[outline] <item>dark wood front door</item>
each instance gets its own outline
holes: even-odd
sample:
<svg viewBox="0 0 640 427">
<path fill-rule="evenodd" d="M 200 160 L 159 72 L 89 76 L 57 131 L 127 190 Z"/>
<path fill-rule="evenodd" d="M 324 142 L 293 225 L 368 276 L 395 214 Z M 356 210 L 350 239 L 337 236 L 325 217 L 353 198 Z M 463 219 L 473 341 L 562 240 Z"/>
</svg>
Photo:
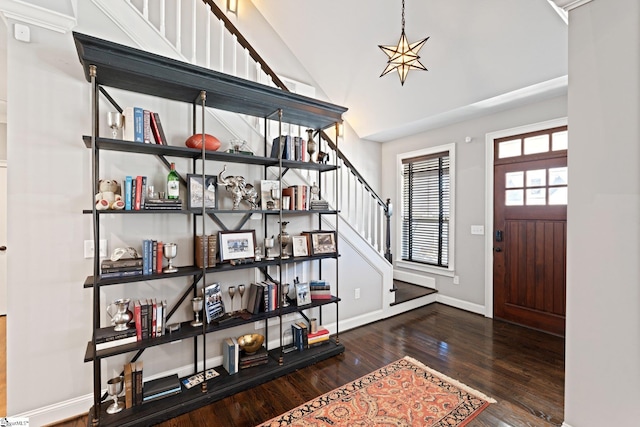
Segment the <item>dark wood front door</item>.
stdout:
<svg viewBox="0 0 640 427">
<path fill-rule="evenodd" d="M 567 131 L 565 127 L 495 140 L 494 194 L 494 317 L 558 335 L 564 335 L 565 325 L 566 270 L 566 244 L 567 180 Z"/>
</svg>

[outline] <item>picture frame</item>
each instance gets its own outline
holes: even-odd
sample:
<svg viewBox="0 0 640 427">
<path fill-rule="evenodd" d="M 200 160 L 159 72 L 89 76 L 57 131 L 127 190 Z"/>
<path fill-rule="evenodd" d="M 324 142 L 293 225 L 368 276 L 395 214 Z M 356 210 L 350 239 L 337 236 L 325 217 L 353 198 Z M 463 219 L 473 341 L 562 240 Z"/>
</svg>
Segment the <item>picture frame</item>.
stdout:
<svg viewBox="0 0 640 427">
<path fill-rule="evenodd" d="M 308 233 L 309 238 L 310 240 L 309 244 L 310 250 L 310 255 L 329 255 L 337 253 L 337 248 L 336 241 L 337 243 L 336 235 L 336 231 L 314 231 Z"/>
<path fill-rule="evenodd" d="M 219 240 L 220 258 L 221 262 L 249 258 L 254 259 L 255 255 L 255 244 L 256 240 L 255 235 L 255 230 L 239 230 L 235 231 L 219 231 Z"/>
<path fill-rule="evenodd" d="M 298 236 L 292 236 L 292 240 L 293 256 L 298 257 L 309 256 L 309 248 L 308 239 L 306 235 L 300 235 Z"/>
<path fill-rule="evenodd" d="M 295 284 L 296 296 L 296 306 L 302 306 L 311 304 L 312 302 L 309 283 L 299 283 Z"/>
<path fill-rule="evenodd" d="M 194 174 L 187 174 L 187 210 L 202 210 L 203 206 L 202 194 L 203 188 L 202 179 L 203 179 L 202 175 Z M 204 209 L 218 209 L 217 190 L 217 177 L 213 175 L 205 175 L 205 180 Z"/>
</svg>

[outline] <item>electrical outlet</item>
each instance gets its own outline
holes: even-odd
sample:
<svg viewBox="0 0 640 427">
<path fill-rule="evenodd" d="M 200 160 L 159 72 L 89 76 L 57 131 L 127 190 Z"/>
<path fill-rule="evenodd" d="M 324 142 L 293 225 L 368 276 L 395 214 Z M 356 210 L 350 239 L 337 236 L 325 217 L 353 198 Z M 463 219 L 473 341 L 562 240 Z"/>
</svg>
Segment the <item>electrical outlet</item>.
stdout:
<svg viewBox="0 0 640 427">
<path fill-rule="evenodd" d="M 360 288 L 356 288 L 354 292 L 354 299 L 359 299 L 360 297 Z"/>
<path fill-rule="evenodd" d="M 94 252 L 94 240 L 84 240 L 84 258 L 93 258 Z M 100 249 L 99 258 L 103 258 L 107 257 L 107 239 L 100 239 Z"/>
<path fill-rule="evenodd" d="M 453 275 L 453 284 L 458 285 L 459 283 L 459 276 L 455 275 L 454 277 Z"/>
</svg>

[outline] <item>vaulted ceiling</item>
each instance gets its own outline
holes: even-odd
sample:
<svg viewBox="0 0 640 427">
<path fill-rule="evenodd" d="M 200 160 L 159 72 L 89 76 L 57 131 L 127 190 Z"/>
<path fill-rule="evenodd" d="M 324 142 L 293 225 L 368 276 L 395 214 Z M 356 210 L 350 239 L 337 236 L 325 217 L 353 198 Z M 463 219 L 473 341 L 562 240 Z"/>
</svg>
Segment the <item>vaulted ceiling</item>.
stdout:
<svg viewBox="0 0 640 427">
<path fill-rule="evenodd" d="M 419 53 L 421 62 L 429 71 L 411 71 L 403 87 L 396 72 L 380 77 L 388 58 L 377 45 L 396 45 L 401 32 L 401 0 L 251 0 L 303 65 L 330 101 L 348 107 L 346 118 L 359 137 L 382 142 L 518 105 L 567 93 L 567 24 L 548 0 L 405 0 L 405 31 L 410 43 L 430 37 Z"/>
</svg>

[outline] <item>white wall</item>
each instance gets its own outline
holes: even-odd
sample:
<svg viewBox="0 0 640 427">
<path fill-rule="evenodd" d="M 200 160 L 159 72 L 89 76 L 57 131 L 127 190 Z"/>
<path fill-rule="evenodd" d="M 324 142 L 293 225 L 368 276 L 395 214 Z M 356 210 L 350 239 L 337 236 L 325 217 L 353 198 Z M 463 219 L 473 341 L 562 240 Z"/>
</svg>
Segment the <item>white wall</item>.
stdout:
<svg viewBox="0 0 640 427">
<path fill-rule="evenodd" d="M 639 128 L 640 106 L 640 3 L 636 0 L 595 0 L 569 12 L 569 127 L 570 131 L 568 224 L 566 362 L 565 391 L 565 423 L 574 427 L 636 425 L 640 416 L 640 311 L 638 305 L 640 300 L 638 260 L 640 256 L 639 229 L 640 207 L 640 132 Z"/>
<path fill-rule="evenodd" d="M 385 178 L 382 184 L 382 193 L 391 195 L 392 201 L 396 207 L 392 220 L 392 247 L 394 262 L 401 258 L 398 249 L 398 223 L 400 216 L 400 196 L 397 192 L 397 183 L 396 158 L 397 154 L 456 142 L 455 223 L 455 273 L 459 278 L 459 284 L 453 284 L 452 277 L 427 273 L 417 273 L 424 276 L 435 277 L 439 298 L 448 297 L 446 302 L 458 302 L 471 303 L 476 311 L 480 312 L 485 303 L 484 263 L 485 259 L 485 236 L 470 234 L 470 225 L 485 225 L 494 219 L 485 217 L 485 134 L 492 132 L 549 120 L 566 116 L 567 96 L 561 96 L 544 101 L 419 134 L 389 143 L 382 144 L 382 168 Z M 473 139 L 470 143 L 464 142 L 467 135 Z M 468 307 L 462 303 L 457 305 Z"/>
</svg>

